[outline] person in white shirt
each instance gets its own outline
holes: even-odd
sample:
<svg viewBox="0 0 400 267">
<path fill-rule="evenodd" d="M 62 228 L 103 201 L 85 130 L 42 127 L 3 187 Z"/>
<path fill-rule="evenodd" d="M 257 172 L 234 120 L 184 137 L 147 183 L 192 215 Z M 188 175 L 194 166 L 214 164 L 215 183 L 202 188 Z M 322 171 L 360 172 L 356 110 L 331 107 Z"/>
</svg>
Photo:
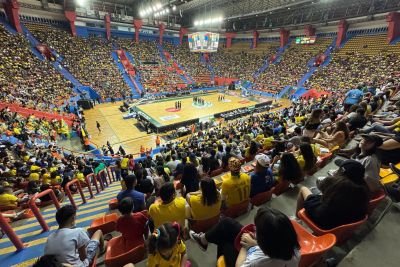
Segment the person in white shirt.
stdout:
<svg viewBox="0 0 400 267">
<path fill-rule="evenodd" d="M 90 265 L 97 253 L 99 249 L 102 251 L 104 247 L 103 235 L 101 230 L 97 230 L 90 239 L 85 229 L 79 228 L 75 228 L 76 210 L 72 205 L 65 205 L 56 212 L 56 220 L 59 225 L 59 229 L 49 235 L 44 250 L 44 255 L 54 255 L 59 262 L 70 264 L 75 267 L 86 267 Z"/>
</svg>

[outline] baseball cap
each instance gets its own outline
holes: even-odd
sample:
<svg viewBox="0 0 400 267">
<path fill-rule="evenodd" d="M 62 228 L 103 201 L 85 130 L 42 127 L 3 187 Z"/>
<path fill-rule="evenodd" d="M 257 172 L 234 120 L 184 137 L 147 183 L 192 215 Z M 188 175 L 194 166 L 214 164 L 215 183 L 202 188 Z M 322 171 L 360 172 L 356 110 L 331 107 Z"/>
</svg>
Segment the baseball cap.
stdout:
<svg viewBox="0 0 400 267">
<path fill-rule="evenodd" d="M 228 166 L 230 171 L 239 171 L 241 167 L 242 163 L 241 162 L 238 158 L 232 157 L 231 157 L 228 162 Z"/>
<path fill-rule="evenodd" d="M 364 139 L 369 141 L 374 142 L 376 147 L 380 147 L 383 143 L 383 139 L 380 136 L 372 134 L 361 134 L 361 137 L 364 138 Z"/>
<path fill-rule="evenodd" d="M 262 166 L 263 167 L 267 167 L 270 163 L 270 159 L 267 155 L 263 154 L 258 154 L 260 155 L 256 155 L 255 158 L 258 164 Z"/>
<path fill-rule="evenodd" d="M 346 160 L 338 159 L 333 162 L 338 166 L 338 167 L 343 168 L 344 172 L 343 174 L 347 177 L 353 177 L 354 179 L 355 180 L 364 179 L 365 172 L 365 168 L 360 162 L 353 160 L 350 159 Z"/>
</svg>

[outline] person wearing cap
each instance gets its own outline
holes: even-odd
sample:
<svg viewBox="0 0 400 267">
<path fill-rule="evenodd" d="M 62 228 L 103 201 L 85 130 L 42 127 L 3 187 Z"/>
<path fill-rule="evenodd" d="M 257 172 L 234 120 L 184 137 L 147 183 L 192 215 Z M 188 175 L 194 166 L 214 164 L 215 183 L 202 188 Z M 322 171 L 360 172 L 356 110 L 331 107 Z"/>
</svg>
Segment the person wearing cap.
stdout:
<svg viewBox="0 0 400 267">
<path fill-rule="evenodd" d="M 250 176 L 251 179 L 250 196 L 251 197 L 269 190 L 275 185 L 275 181 L 273 175 L 273 173 L 270 167 L 270 159 L 267 155 L 261 154 L 255 156 L 256 164 L 254 171 Z"/>
<path fill-rule="evenodd" d="M 364 219 L 368 211 L 368 206 L 370 198 L 369 190 L 364 178 L 365 170 L 362 164 L 354 160 L 346 160 L 335 162 L 340 165 L 339 169 L 330 176 L 324 179 L 318 184 L 318 188 L 321 190 L 321 194 L 314 194 L 306 187 L 301 187 L 297 200 L 296 215 L 303 207 L 308 217 L 317 225 L 322 229 L 327 230 L 332 229 L 341 225 L 353 223 Z"/>
<path fill-rule="evenodd" d="M 381 163 L 376 153 L 378 148 L 383 144 L 383 139 L 379 136 L 371 134 L 367 135 L 365 134 L 361 135 L 362 139 L 358 146 L 357 153 L 354 154 L 352 158 L 356 160 L 362 164 L 365 168 L 365 178 L 368 185 L 371 191 L 374 192 L 381 188 L 379 181 L 380 177 L 379 175 Z"/>
<path fill-rule="evenodd" d="M 250 176 L 244 173 L 241 173 L 241 162 L 238 158 L 232 157 L 228 161 L 228 165 L 230 172 L 227 178 L 222 181 L 221 190 L 222 201 L 224 201 L 226 207 L 230 207 L 234 205 L 238 204 L 249 199 L 250 193 Z"/>
</svg>

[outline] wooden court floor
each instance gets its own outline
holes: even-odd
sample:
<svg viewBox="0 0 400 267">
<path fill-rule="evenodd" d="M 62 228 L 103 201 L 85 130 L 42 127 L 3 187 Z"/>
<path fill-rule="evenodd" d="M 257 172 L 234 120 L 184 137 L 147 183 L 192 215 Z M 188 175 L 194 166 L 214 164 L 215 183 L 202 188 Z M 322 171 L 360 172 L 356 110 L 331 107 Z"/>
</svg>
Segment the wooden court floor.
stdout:
<svg viewBox="0 0 400 267">
<path fill-rule="evenodd" d="M 111 143 L 115 151 L 122 145 L 127 153 L 138 154 L 142 144 L 145 148 L 155 147 L 156 134 L 147 134 L 143 131 L 140 131 L 135 125 L 137 121 L 134 119 L 123 120 L 122 114 L 118 109 L 122 102 L 115 103 L 107 103 L 96 105 L 93 109 L 84 111 L 86 119 L 86 127 L 89 133 L 93 144 L 100 148 L 108 141 Z M 238 102 L 244 100 L 243 98 L 228 95 L 224 98 L 232 101 L 225 103 L 218 102 L 218 93 L 214 94 L 202 96 L 205 100 L 212 103 L 212 107 L 199 109 L 192 106 L 192 98 L 182 99 L 182 110 L 178 112 L 169 112 L 165 111 L 166 108 L 174 108 L 174 104 L 176 100 L 171 100 L 163 102 L 152 103 L 140 106 L 144 112 L 163 123 L 175 123 L 181 121 L 204 117 L 217 113 L 235 109 L 254 105 L 258 103 L 253 101 L 243 104 Z M 180 118 L 170 121 L 163 121 L 158 117 L 174 115 L 176 113 Z M 280 100 L 283 106 L 291 105 L 289 100 Z M 96 129 L 96 120 L 101 124 L 101 133 Z"/>
<path fill-rule="evenodd" d="M 148 115 L 161 125 L 165 126 L 181 122 L 204 117 L 211 116 L 218 113 L 256 105 L 258 102 L 251 101 L 247 99 L 228 95 L 225 96 L 225 102 L 219 102 L 218 99 L 219 94 L 217 93 L 205 95 L 200 97 L 210 104 L 200 107 L 193 105 L 193 97 L 189 97 L 180 99 L 182 106 L 180 110 L 176 112 L 166 111 L 169 109 L 174 109 L 176 100 L 172 100 L 147 104 L 138 106 L 139 109 Z"/>
</svg>

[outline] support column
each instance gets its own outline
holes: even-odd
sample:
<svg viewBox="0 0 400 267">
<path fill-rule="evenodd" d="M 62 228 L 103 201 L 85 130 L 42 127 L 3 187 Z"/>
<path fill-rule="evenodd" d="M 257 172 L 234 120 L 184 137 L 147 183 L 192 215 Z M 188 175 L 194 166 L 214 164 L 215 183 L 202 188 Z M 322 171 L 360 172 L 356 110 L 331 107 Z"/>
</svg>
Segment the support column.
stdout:
<svg viewBox="0 0 400 267">
<path fill-rule="evenodd" d="M 106 30 L 106 39 L 109 40 L 111 39 L 110 21 L 110 15 L 108 14 L 107 13 L 104 17 L 105 26 Z"/>
<path fill-rule="evenodd" d="M 308 37 L 315 36 L 316 34 L 316 29 L 311 25 L 307 25 L 304 30 L 305 32 L 306 37 Z"/>
<path fill-rule="evenodd" d="M 64 11 L 64 14 L 66 18 L 69 22 L 71 34 L 74 38 L 76 35 L 76 29 L 75 25 L 76 17 L 76 12 L 74 11 Z"/>
<path fill-rule="evenodd" d="M 143 22 L 143 21 L 138 19 L 134 19 L 133 22 L 135 30 L 135 42 L 138 43 L 139 43 L 139 37 L 140 29 L 142 28 Z"/>
<path fill-rule="evenodd" d="M 388 25 L 387 39 L 389 43 L 396 39 L 396 38 L 400 36 L 400 13 L 396 12 L 390 12 L 387 16 L 386 18 Z"/>
<path fill-rule="evenodd" d="M 290 31 L 288 30 L 283 29 L 285 28 L 281 28 L 279 32 L 280 32 L 280 47 L 283 48 L 288 42 L 290 34 Z"/>
<path fill-rule="evenodd" d="M 229 32 L 225 34 L 226 38 L 226 48 L 230 48 L 232 44 L 232 40 L 235 36 L 236 38 L 236 33 L 229 33 Z"/>
<path fill-rule="evenodd" d="M 165 25 L 164 23 L 160 23 L 159 26 L 159 44 L 162 45 L 163 41 L 163 36 L 165 29 Z"/>
<path fill-rule="evenodd" d="M 180 28 L 179 33 L 179 42 L 180 40 L 179 44 L 182 45 L 183 43 L 183 39 L 184 35 L 188 33 L 188 30 L 185 28 Z"/>
<path fill-rule="evenodd" d="M 259 32 L 258 31 L 254 31 L 253 34 L 253 49 L 257 48 L 258 40 L 259 36 Z"/>
<path fill-rule="evenodd" d="M 19 19 L 19 3 L 16 1 L 18 0 L 6 0 L 4 4 L 4 8 L 8 19 L 10 23 L 15 29 L 18 33 L 22 33 L 22 30 Z"/>
<path fill-rule="evenodd" d="M 339 47 L 342 43 L 345 40 L 348 27 L 348 24 L 346 20 L 342 19 L 343 20 L 340 20 L 338 28 L 338 33 L 336 42 L 336 46 Z"/>
</svg>

